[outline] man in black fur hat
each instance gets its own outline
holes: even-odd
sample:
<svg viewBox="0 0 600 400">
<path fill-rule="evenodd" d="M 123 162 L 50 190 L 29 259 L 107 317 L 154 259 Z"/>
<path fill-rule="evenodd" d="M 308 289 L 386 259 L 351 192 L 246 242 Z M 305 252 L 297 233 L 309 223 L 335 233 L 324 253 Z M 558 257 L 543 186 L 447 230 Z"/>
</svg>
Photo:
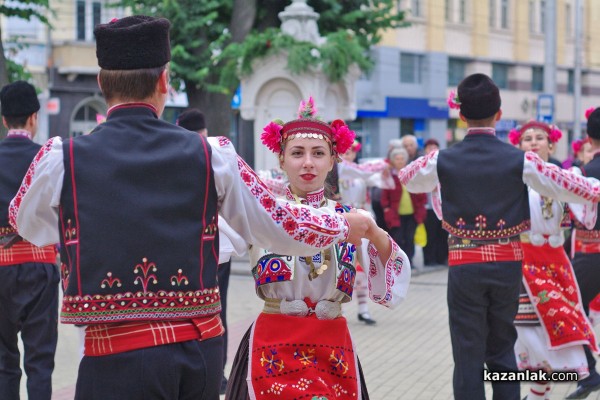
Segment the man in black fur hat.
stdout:
<svg viewBox="0 0 600 400">
<path fill-rule="evenodd" d="M 200 110 L 196 108 L 191 108 L 182 112 L 177 119 L 177 125 L 194 132 L 196 132 L 205 137 L 209 135 L 206 127 L 205 118 L 204 114 Z"/>
<path fill-rule="evenodd" d="M 34 400 L 50 400 L 52 392 L 51 378 L 54 367 L 54 359 L 57 343 L 59 273 L 56 264 L 56 250 L 53 244 L 40 248 L 25 240 L 21 240 L 14 228 L 9 225 L 8 207 L 10 202 L 18 190 L 31 162 L 42 146 L 32 141 L 38 126 L 38 111 L 40 107 L 35 88 L 27 82 L 19 81 L 3 87 L 0 93 L 0 104 L 3 123 L 9 129 L 6 138 L 0 142 L 0 398 L 8 400 L 19 399 L 21 371 L 18 344 L 18 333 L 20 332 L 24 347 L 24 368 L 27 375 L 27 386 L 28 398 Z"/>
<path fill-rule="evenodd" d="M 584 310 L 589 317 L 589 304 L 600 292 L 600 247 L 598 243 L 600 236 L 600 221 L 597 217 L 595 225 L 592 229 L 587 229 L 585 225 L 576 221 L 575 240 L 575 254 L 572 263 L 581 294 Z M 593 149 L 594 155 L 592 160 L 582 168 L 583 175 L 600 179 L 600 108 L 596 108 L 589 115 L 587 123 L 587 134 Z M 600 376 L 596 369 L 596 361 L 589 346 L 584 346 L 590 374 L 587 378 L 578 381 L 577 389 L 566 397 L 566 399 L 585 399 L 591 392 L 600 390 Z"/>
<path fill-rule="evenodd" d="M 26 179 L 10 206 L 11 220 L 22 236 L 37 244 L 53 243 L 60 238 L 63 282 L 66 287 L 61 316 L 62 322 L 86 325 L 84 355 L 79 368 L 75 398 L 88 400 L 197 399 L 218 400 L 222 371 L 222 324 L 220 318 L 220 294 L 217 283 L 218 213 L 222 214 L 245 241 L 286 254 L 311 255 L 333 243 L 345 240 L 358 244 L 374 225 L 369 218 L 349 213 L 343 215 L 278 200 L 237 155 L 231 143 L 224 137 L 206 138 L 159 119 L 165 105 L 169 89 L 168 66 L 170 55 L 169 20 L 144 16 L 131 16 L 96 26 L 97 56 L 100 69 L 98 82 L 109 107 L 106 120 L 89 135 L 66 140 L 52 138 L 41 150 L 32 166 L 30 179 Z"/>
<path fill-rule="evenodd" d="M 410 192 L 432 192 L 440 183 L 441 191 L 433 193 L 441 198 L 441 208 L 437 215 L 443 215 L 443 226 L 449 233 L 449 253 L 448 302 L 451 340 L 455 365 L 453 383 L 455 400 L 485 400 L 484 379 L 484 363 L 490 372 L 503 371 L 517 371 L 514 349 L 517 334 L 513 322 L 517 313 L 521 275 L 522 253 L 519 234 L 529 229 L 530 222 L 527 184 L 543 195 L 570 202 L 598 201 L 600 197 L 600 182 L 575 175 L 543 162 L 534 152 L 525 153 L 495 137 L 495 124 L 502 116 L 499 90 L 492 80 L 484 74 L 474 74 L 465 78 L 458 87 L 458 96 L 452 94 L 448 104 L 460 110 L 460 118 L 467 123 L 469 129 L 464 140 L 448 149 L 437 151 L 418 159 L 402 170 L 400 179 Z M 495 399 L 520 400 L 520 382 L 499 382 L 492 382 Z"/>
</svg>

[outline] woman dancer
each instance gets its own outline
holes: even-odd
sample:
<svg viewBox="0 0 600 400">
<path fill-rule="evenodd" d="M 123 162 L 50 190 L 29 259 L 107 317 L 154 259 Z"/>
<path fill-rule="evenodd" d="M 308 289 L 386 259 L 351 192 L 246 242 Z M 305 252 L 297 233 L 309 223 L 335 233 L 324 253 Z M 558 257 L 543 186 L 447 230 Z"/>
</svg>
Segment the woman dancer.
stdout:
<svg viewBox="0 0 600 400">
<path fill-rule="evenodd" d="M 251 247 L 250 254 L 257 294 L 265 303 L 264 309 L 241 342 L 231 372 L 226 398 L 231 400 L 280 398 L 285 399 L 300 398 L 368 399 L 368 395 L 345 319 L 341 314 L 341 303 L 351 301 L 355 275 L 355 247 L 348 243 L 334 246 L 311 257 L 298 257 L 292 254 L 275 254 L 266 249 Z M 329 125 L 315 118 L 314 102 L 310 98 L 307 103 L 302 102 L 298 118 L 285 124 L 275 121 L 266 126 L 262 136 L 262 142 L 279 156 L 280 165 L 288 177 L 287 200 L 319 207 L 334 208 L 340 212 L 350 212 L 349 208 L 324 197 L 324 184 L 327 173 L 332 169 L 340 153 L 344 153 L 352 143 L 355 134 L 339 119 Z M 373 222 L 367 234 L 369 241 L 369 280 L 370 296 L 376 303 L 389 307 L 395 306 L 406 296 L 410 275 L 410 266 L 406 255 L 385 232 Z M 290 221 L 282 220 L 284 227 Z"/>
<path fill-rule="evenodd" d="M 597 351 L 596 341 L 593 330 L 583 311 L 579 289 L 569 260 L 563 247 L 564 237 L 561 228 L 569 226 L 562 223 L 565 215 L 563 205 L 559 202 L 543 196 L 530 189 L 529 198 L 531 221 L 531 232 L 522 236 L 523 260 L 523 279 L 518 312 L 515 322 L 518 334 L 515 350 L 519 369 L 542 370 L 547 372 L 560 371 L 577 371 L 581 380 L 589 374 L 583 344 L 588 344 Z M 532 121 L 525 124 L 519 129 L 512 130 L 509 136 L 511 142 L 523 150 L 536 152 L 544 161 L 548 161 L 551 148 L 563 135 L 557 128 L 541 122 Z M 527 400 L 549 399 L 550 382 L 540 381 L 532 384 Z"/>
</svg>

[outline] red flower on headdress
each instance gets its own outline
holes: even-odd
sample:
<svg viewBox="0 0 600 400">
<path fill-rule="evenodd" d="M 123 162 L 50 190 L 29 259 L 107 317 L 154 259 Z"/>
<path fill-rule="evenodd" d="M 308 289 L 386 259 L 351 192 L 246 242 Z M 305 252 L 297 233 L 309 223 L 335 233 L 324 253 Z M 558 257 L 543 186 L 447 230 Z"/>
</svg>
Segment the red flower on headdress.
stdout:
<svg viewBox="0 0 600 400">
<path fill-rule="evenodd" d="M 571 146 L 574 154 L 577 155 L 575 154 L 579 153 L 583 146 L 584 142 L 582 139 L 578 139 L 574 141 Z"/>
<path fill-rule="evenodd" d="M 355 152 L 359 152 L 361 150 L 362 146 L 362 145 L 359 141 L 355 140 L 354 140 L 351 146 L 351 149 Z"/>
<path fill-rule="evenodd" d="M 511 144 L 515 145 L 515 146 L 519 144 L 520 140 L 521 134 L 520 130 L 514 128 L 510 130 L 509 133 L 508 137 Z"/>
<path fill-rule="evenodd" d="M 554 125 L 552 126 L 550 126 L 550 131 L 548 135 L 548 139 L 551 143 L 555 143 L 559 140 L 560 140 L 562 136 L 562 132 Z"/>
<path fill-rule="evenodd" d="M 261 140 L 263 144 L 273 152 L 278 153 L 281 151 L 281 143 L 282 137 L 281 133 L 282 125 L 280 125 L 274 121 L 272 121 L 264 127 L 261 136 Z"/>
<path fill-rule="evenodd" d="M 594 110 L 595 111 L 596 108 L 595 107 L 591 107 L 589 108 L 585 111 L 585 115 L 586 119 L 589 119 L 591 114 L 592 114 Z"/>
<path fill-rule="evenodd" d="M 298 118 L 309 118 L 314 117 L 317 113 L 317 109 L 315 105 L 314 100 L 312 96 L 311 95 L 306 103 L 303 99 L 300 103 L 300 105 L 298 111 Z"/>
<path fill-rule="evenodd" d="M 343 120 L 337 119 L 332 122 L 330 126 L 332 131 L 332 137 L 333 145 L 335 150 L 338 154 L 342 154 L 346 152 L 352 145 L 354 141 L 355 137 L 354 131 L 350 130 Z"/>
<path fill-rule="evenodd" d="M 460 109 L 461 104 L 457 94 L 455 91 L 450 91 L 447 101 L 447 103 L 450 109 Z"/>
</svg>

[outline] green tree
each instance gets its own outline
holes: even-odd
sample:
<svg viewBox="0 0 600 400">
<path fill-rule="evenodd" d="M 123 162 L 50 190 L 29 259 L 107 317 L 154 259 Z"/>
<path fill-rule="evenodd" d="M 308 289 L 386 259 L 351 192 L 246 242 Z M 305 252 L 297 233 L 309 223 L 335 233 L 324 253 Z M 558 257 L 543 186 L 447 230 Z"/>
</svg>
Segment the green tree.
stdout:
<svg viewBox="0 0 600 400">
<path fill-rule="evenodd" d="M 230 104 L 241 74 L 250 72 L 253 60 L 282 50 L 289 51 L 289 68 L 294 72 L 301 72 L 318 63 L 323 63 L 325 71 L 333 79 L 340 79 L 351 63 L 355 62 L 363 69 L 370 68 L 367 49 L 380 41 L 383 30 L 402 26 L 404 14 L 395 10 L 396 0 L 309 0 L 308 4 L 321 14 L 318 23 L 321 36 L 328 36 L 328 43 L 320 48 L 318 57 L 310 53 L 315 45 L 296 41 L 281 34 L 278 28 L 281 22 L 276 15 L 292 2 L 277 0 L 123 0 L 122 5 L 130 7 L 135 13 L 166 17 L 171 21 L 172 60 L 171 67 L 173 84 L 183 83 L 191 107 L 198 107 L 211 117 L 207 119 L 209 134 L 214 135 L 228 135 L 230 124 Z"/>
<path fill-rule="evenodd" d="M 49 7 L 48 0 L 13 0 L 8 4 L 3 1 L 0 5 L 0 14 L 9 17 L 16 17 L 28 20 L 33 18 L 37 18 L 41 21 L 47 24 L 48 21 L 45 15 Z M 8 59 L 5 54 L 4 44 L 0 40 L 0 88 L 13 81 L 20 79 L 27 79 L 31 76 L 23 67 L 12 60 Z M 6 136 L 6 128 L 0 123 L 0 139 Z M 2 34 L 2 26 L 0 26 L 0 38 Z"/>
</svg>

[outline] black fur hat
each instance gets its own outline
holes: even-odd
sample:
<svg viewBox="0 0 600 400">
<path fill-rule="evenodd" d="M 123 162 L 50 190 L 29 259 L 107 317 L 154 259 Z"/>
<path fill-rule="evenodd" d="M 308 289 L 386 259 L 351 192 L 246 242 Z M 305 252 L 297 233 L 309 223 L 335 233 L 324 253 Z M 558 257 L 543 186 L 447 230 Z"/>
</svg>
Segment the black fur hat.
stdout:
<svg viewBox="0 0 600 400">
<path fill-rule="evenodd" d="M 482 120 L 493 116 L 501 108 L 501 100 L 498 87 L 494 83 L 486 74 L 476 73 L 464 78 L 458 86 L 457 91 L 457 96 L 460 103 L 460 112 L 466 118 L 472 120 Z"/>
<path fill-rule="evenodd" d="M 168 63 L 171 58 L 169 36 L 170 22 L 164 18 L 156 18 L 147 16 L 135 15 L 119 19 L 113 19 L 110 23 L 97 25 L 94 30 L 97 45 L 96 52 L 99 66 L 106 70 L 123 70 L 144 69 L 160 67 Z"/>
<path fill-rule="evenodd" d="M 204 114 L 197 109 L 194 108 L 183 111 L 179 116 L 176 124 L 188 130 L 197 132 L 206 128 Z"/>
<path fill-rule="evenodd" d="M 589 116 L 587 122 L 587 135 L 594 139 L 600 139 L 600 106 L 599 108 L 595 108 L 593 112 Z"/>
<path fill-rule="evenodd" d="M 1 114 L 6 117 L 15 117 L 28 116 L 36 112 L 40 109 L 40 105 L 35 88 L 30 84 L 24 81 L 18 81 L 4 86 L 0 92 L 0 96 Z"/>
</svg>

